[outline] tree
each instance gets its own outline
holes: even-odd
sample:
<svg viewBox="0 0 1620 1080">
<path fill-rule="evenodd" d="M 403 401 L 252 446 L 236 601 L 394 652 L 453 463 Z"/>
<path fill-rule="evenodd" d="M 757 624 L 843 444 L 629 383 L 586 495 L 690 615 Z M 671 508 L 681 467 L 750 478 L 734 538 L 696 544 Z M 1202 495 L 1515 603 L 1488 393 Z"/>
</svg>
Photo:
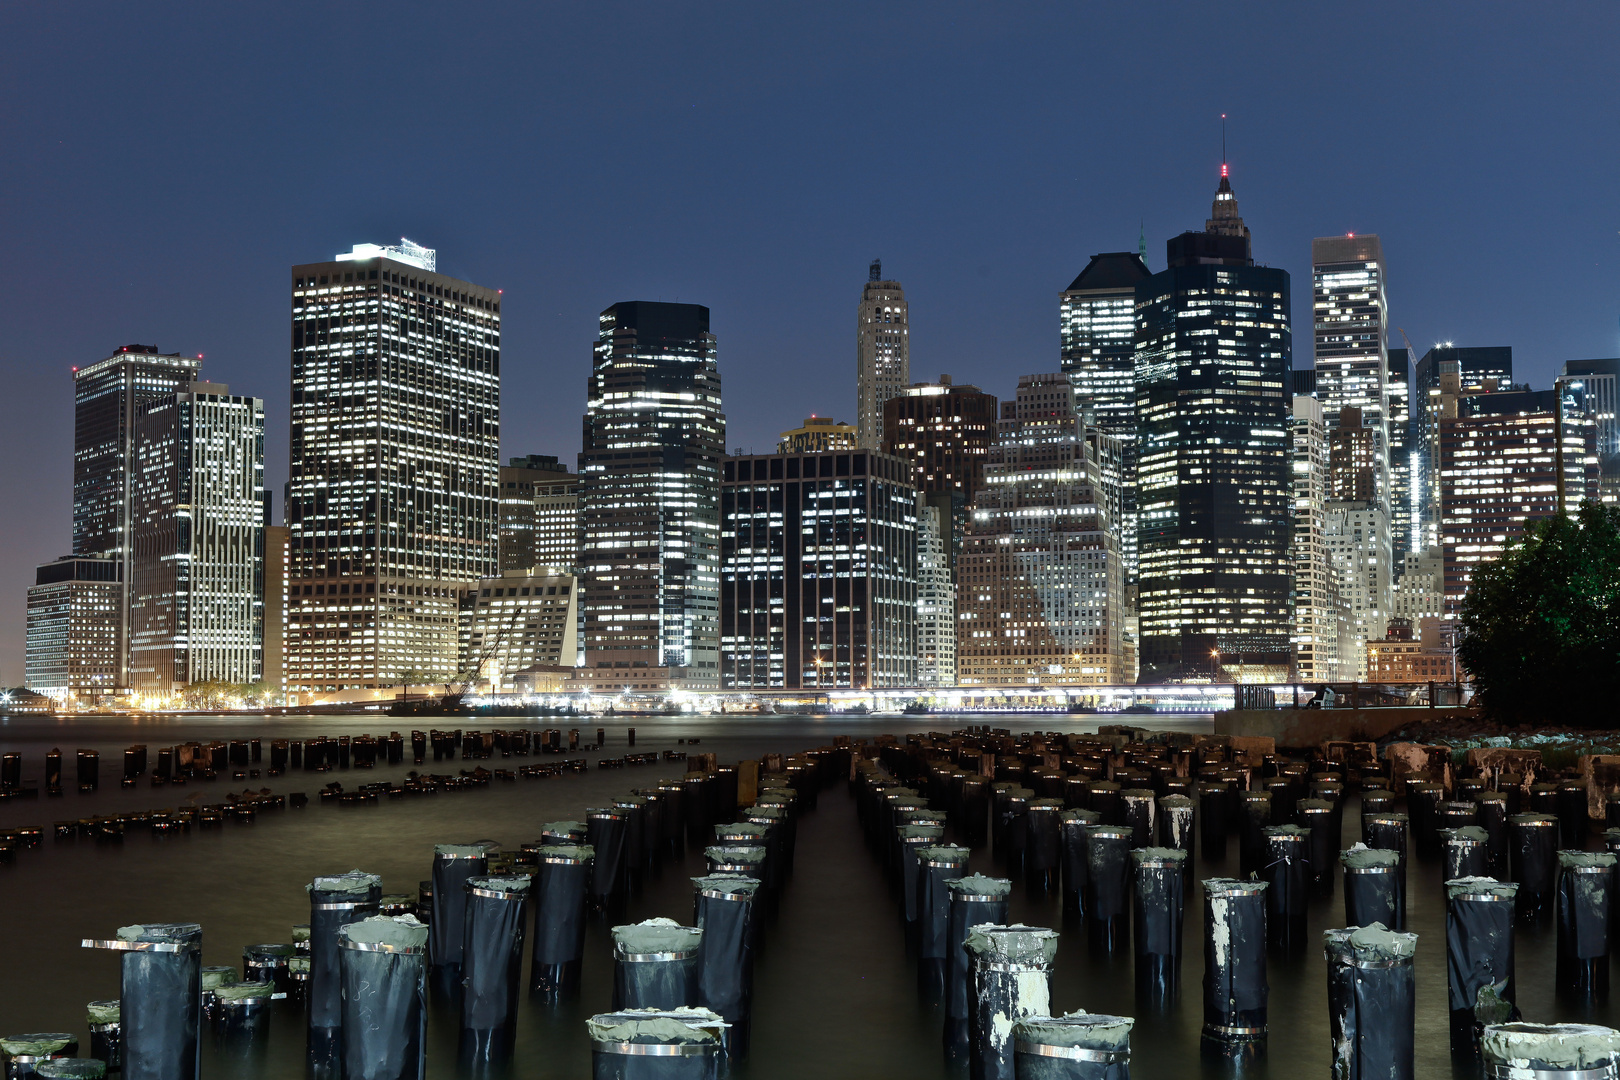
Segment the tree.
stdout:
<svg viewBox="0 0 1620 1080">
<path fill-rule="evenodd" d="M 1613 726 L 1620 689 L 1620 508 L 1588 502 L 1573 516 L 1561 516 L 1535 521 L 1499 561 L 1476 570 L 1462 605 L 1458 637 L 1458 657 L 1475 682 L 1479 703 L 1491 717 L 1510 722 L 1550 722 L 1580 726 Z"/>
</svg>

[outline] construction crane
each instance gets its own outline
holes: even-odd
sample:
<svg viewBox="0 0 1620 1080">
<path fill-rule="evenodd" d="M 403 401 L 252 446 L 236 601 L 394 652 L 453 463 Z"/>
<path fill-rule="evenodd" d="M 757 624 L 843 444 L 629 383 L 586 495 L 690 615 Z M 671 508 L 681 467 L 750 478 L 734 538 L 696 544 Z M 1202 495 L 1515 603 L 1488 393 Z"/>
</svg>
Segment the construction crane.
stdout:
<svg viewBox="0 0 1620 1080">
<path fill-rule="evenodd" d="M 1419 353 L 1413 345 L 1403 328 L 1397 327 L 1398 331 L 1402 338 L 1409 355 L 1409 363 L 1415 364 L 1419 357 Z"/>
</svg>

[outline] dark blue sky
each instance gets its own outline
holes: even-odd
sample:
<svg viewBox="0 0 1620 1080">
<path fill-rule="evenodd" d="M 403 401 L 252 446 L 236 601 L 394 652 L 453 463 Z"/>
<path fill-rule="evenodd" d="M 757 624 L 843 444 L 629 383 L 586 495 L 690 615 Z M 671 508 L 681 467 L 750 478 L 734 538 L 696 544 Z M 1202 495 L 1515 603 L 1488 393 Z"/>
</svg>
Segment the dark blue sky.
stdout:
<svg viewBox="0 0 1620 1080">
<path fill-rule="evenodd" d="M 0 374 L 7 404 L 0 435 L 0 685 L 21 682 L 24 598 L 34 564 L 68 550 L 71 502 L 71 369 L 132 341 L 204 355 L 206 376 L 268 400 L 268 478 L 278 492 L 287 472 L 288 266 L 403 235 L 439 250 L 439 269 L 505 290 L 503 453 L 576 454 L 595 313 L 619 299 L 683 300 L 711 306 L 733 445 L 762 451 L 810 412 L 853 418 L 854 310 L 871 257 L 905 285 L 911 305 L 914 379 L 947 373 L 1005 396 L 1021 373 L 1057 370 L 1057 294 L 1096 251 L 1134 248 L 1142 224 L 1155 270 L 1170 234 L 1202 226 L 1215 187 L 1225 111 L 1233 181 L 1259 259 L 1293 273 L 1297 367 L 1309 363 L 1309 239 L 1348 231 L 1380 233 L 1388 260 L 1392 319 L 1418 343 L 1512 344 L 1519 377 L 1544 386 L 1565 358 L 1618 354 L 1620 8 L 1605 4 L 629 4 L 73 4 L 12 0 L 0 13 Z"/>
</svg>

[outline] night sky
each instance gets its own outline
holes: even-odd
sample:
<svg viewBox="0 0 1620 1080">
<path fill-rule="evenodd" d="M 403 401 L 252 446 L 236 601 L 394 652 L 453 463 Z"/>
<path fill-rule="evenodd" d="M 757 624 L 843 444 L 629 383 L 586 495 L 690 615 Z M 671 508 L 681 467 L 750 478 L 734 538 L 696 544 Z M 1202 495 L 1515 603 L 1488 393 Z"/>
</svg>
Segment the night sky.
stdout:
<svg viewBox="0 0 1620 1080">
<path fill-rule="evenodd" d="M 577 4 L 120 4 L 12 1 L 0 9 L 0 370 L 6 405 L 0 436 L 0 686 L 21 682 L 25 592 L 35 565 L 70 550 L 72 368 L 133 342 L 204 356 L 204 376 L 267 400 L 267 476 L 278 502 L 287 458 L 289 266 L 403 236 L 438 250 L 439 270 L 503 290 L 503 454 L 546 453 L 575 460 L 596 312 L 621 299 L 681 300 L 711 307 L 732 446 L 763 452 L 811 412 L 853 420 L 855 307 L 872 257 L 905 286 L 911 306 L 913 379 L 949 374 L 1007 397 L 1020 374 L 1058 370 L 1057 296 L 1095 251 L 1134 249 L 1145 228 L 1151 269 L 1163 269 L 1165 239 L 1204 222 L 1217 181 L 1224 111 L 1234 187 L 1259 260 L 1293 274 L 1296 367 L 1310 363 L 1309 244 L 1313 236 L 1376 231 L 1387 255 L 1391 320 L 1418 344 L 1513 345 L 1517 377 L 1543 387 L 1566 358 L 1619 355 L 1620 7 L 1606 4 Z"/>
</svg>

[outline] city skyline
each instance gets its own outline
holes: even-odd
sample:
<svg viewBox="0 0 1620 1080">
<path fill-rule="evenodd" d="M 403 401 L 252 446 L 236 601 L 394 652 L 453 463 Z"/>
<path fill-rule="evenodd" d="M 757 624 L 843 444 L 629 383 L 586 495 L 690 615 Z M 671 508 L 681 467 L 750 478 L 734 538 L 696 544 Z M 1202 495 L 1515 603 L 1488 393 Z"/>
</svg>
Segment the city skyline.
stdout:
<svg viewBox="0 0 1620 1080">
<path fill-rule="evenodd" d="M 1389 271 L 1390 326 L 1404 328 L 1421 354 L 1435 341 L 1516 347 L 1516 378 L 1544 387 L 1566 360 L 1614 355 L 1619 258 L 1606 184 L 1616 150 L 1584 133 L 1612 119 L 1616 74 L 1597 46 L 1619 22 L 1608 11 L 1548 22 L 1510 14 L 1438 54 L 1456 30 L 1444 13 L 1386 11 L 1389 45 L 1367 63 L 1372 85 L 1357 105 L 1385 136 L 1381 152 L 1323 169 L 1339 135 L 1314 123 L 1325 103 L 1310 73 L 1349 71 L 1353 60 L 1313 48 L 1355 24 L 1305 11 L 1232 42 L 1238 73 L 1214 87 L 1188 73 L 1159 72 L 1112 116 L 1070 117 L 1075 74 L 1054 42 L 1030 42 L 1017 20 L 960 10 L 917 21 L 879 15 L 881 26 L 907 31 L 873 83 L 843 77 L 874 50 L 782 16 L 719 37 L 736 49 L 756 39 L 795 62 L 750 61 L 661 101 L 667 60 L 626 81 L 618 66 L 571 89 L 583 69 L 566 57 L 529 75 L 461 140 L 511 130 L 484 165 L 448 155 L 433 163 L 383 154 L 398 178 L 381 192 L 332 184 L 311 196 L 308 174 L 344 172 L 406 130 L 392 119 L 350 147 L 351 93 L 371 76 L 338 60 L 363 30 L 347 15 L 301 64 L 325 65 L 333 80 L 286 79 L 283 65 L 307 48 L 294 13 L 275 20 L 258 49 L 207 55 L 194 28 L 106 8 L 94 26 L 54 12 L 13 13 L 8 51 L 20 109 L 4 122 L 17 167 L 2 182 L 18 223 L 0 301 L 0 368 L 35 407 L 9 424 L 0 446 L 16 461 L 0 493 L 31 513 L 4 526 L 0 590 L 20 598 L 38 566 L 68 551 L 69 372 L 132 340 L 206 359 L 208 375 L 267 401 L 266 487 L 277 493 L 287 478 L 286 299 L 279 286 L 287 267 L 355 243 L 405 235 L 454 255 L 453 273 L 503 288 L 510 299 L 501 458 L 538 452 L 572 460 L 582 397 L 577 346 L 597 310 L 623 296 L 705 303 L 727 345 L 729 447 L 769 451 L 779 433 L 812 412 L 855 420 L 847 315 L 873 257 L 907 287 L 915 380 L 945 373 L 1005 395 L 1018 375 L 1057 369 L 1051 300 L 1095 252 L 1133 249 L 1144 232 L 1155 273 L 1162 244 L 1205 199 L 1220 152 L 1218 113 L 1230 113 L 1230 162 L 1256 234 L 1256 259 L 1291 273 L 1297 367 L 1307 366 L 1310 241 L 1351 232 L 1380 234 Z M 1126 46 L 1077 77 L 1093 93 L 1157 53 L 1208 36 L 1214 13 L 1160 26 L 1146 13 L 1104 13 L 1095 31 Z M 619 123 L 654 141 L 713 140 L 714 156 L 674 165 L 655 182 L 618 168 L 584 169 Z M 156 88 L 111 89 L 114 49 L 158 42 L 198 54 L 193 95 Z M 491 60 L 447 62 L 443 77 L 488 90 L 478 68 L 507 69 L 503 49 L 532 46 L 535 27 L 517 19 L 509 45 L 476 38 Z M 1523 48 L 1561 51 L 1568 81 L 1545 85 L 1505 60 Z M 111 184 L 91 162 L 158 151 L 187 165 L 177 172 L 126 170 Z M 952 57 L 999 79 L 986 101 L 941 81 Z M 21 618 L 0 625 L 0 683 L 22 681 Z M 421 32 L 389 26 L 368 48 L 399 57 L 434 47 Z M 548 25 L 547 55 L 591 33 L 582 16 Z M 885 93 L 913 118 L 898 130 L 865 111 Z M 696 41 L 723 28 L 703 17 L 687 29 L 657 18 L 658 33 Z M 644 27 L 626 47 L 630 66 L 663 53 Z M 539 99 L 558 103 L 556 120 L 510 122 Z M 447 207 L 435 193 L 450 184 L 468 196 Z M 1568 112 L 1579 84 L 1582 119 L 1547 122 Z M 232 102 L 234 137 L 215 115 Z M 564 221 L 536 207 L 571 208 Z M 874 147 L 885 178 L 871 178 Z"/>
</svg>

